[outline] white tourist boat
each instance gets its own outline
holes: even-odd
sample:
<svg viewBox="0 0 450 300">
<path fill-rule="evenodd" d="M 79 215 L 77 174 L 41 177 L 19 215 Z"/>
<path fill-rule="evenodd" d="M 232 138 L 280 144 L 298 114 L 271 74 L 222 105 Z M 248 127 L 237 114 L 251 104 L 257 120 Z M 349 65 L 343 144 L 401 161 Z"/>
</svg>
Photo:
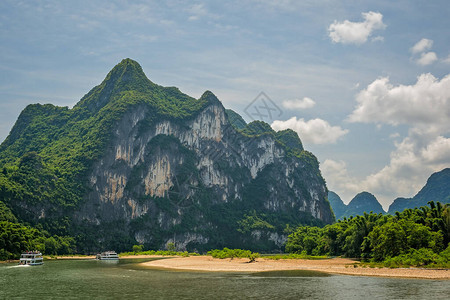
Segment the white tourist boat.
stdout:
<svg viewBox="0 0 450 300">
<path fill-rule="evenodd" d="M 119 260 L 119 258 L 118 254 L 114 251 L 108 251 L 97 254 L 96 259 L 101 260 Z"/>
<path fill-rule="evenodd" d="M 31 265 L 29 266 L 37 265 L 41 265 L 43 264 L 43 260 L 42 253 L 38 251 L 29 251 L 21 254 L 19 265 Z"/>
</svg>

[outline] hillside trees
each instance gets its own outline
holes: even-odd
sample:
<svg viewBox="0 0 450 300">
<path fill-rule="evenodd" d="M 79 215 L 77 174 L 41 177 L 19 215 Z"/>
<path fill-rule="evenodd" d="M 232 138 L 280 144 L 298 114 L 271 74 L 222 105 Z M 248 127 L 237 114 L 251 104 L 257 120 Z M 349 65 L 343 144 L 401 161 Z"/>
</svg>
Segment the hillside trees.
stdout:
<svg viewBox="0 0 450 300">
<path fill-rule="evenodd" d="M 300 227 L 290 235 L 286 244 L 286 251 L 293 253 L 305 253 L 311 255 L 340 255 L 355 258 L 360 258 L 377 262 L 390 261 L 395 257 L 401 257 L 405 260 L 417 262 L 421 264 L 432 264 L 438 261 L 442 264 L 450 264 L 447 253 L 449 248 L 449 225 L 450 205 L 430 202 L 429 206 L 418 209 L 408 209 L 393 216 L 372 213 L 341 220 L 334 224 L 328 225 L 323 228 L 306 226 Z M 429 261 L 419 257 L 431 253 L 436 258 Z M 394 262 L 399 263 L 399 258 Z"/>
</svg>

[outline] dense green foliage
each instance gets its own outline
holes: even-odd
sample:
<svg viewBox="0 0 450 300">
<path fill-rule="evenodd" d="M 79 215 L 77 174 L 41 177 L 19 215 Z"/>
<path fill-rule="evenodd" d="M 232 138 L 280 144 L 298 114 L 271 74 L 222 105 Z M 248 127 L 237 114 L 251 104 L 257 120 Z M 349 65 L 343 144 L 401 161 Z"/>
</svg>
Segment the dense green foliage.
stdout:
<svg viewBox="0 0 450 300">
<path fill-rule="evenodd" d="M 239 130 L 244 129 L 247 125 L 247 124 L 243 118 L 237 113 L 234 111 L 230 109 L 226 109 L 225 111 L 227 115 L 228 119 L 230 123 L 235 129 Z"/>
<path fill-rule="evenodd" d="M 372 213 L 340 220 L 336 223 L 322 228 L 305 226 L 299 227 L 290 235 L 286 244 L 286 251 L 293 253 L 305 253 L 309 255 L 318 255 L 343 256 L 368 260 L 375 262 L 380 262 L 384 261 L 390 265 L 400 265 L 412 262 L 417 265 L 439 265 L 448 267 L 450 263 L 448 255 L 450 238 L 450 205 L 430 202 L 430 206 L 406 210 L 393 216 Z"/>
<path fill-rule="evenodd" d="M 450 246 L 443 251 L 439 253 L 434 252 L 430 249 L 425 248 L 415 249 L 411 249 L 408 253 L 399 255 L 394 257 L 389 257 L 380 264 L 383 266 L 392 268 L 397 267 L 407 267 L 412 266 L 419 267 L 442 268 L 450 268 Z"/>
<path fill-rule="evenodd" d="M 144 249 L 143 245 L 133 245 L 133 249 L 132 247 L 134 253 L 136 253 L 143 252 L 143 247 Z"/>
<path fill-rule="evenodd" d="M 241 130 L 241 134 L 242 133 L 249 136 L 256 136 L 264 134 L 274 134 L 275 132 L 270 126 L 270 125 L 262 121 L 257 120 L 247 124 L 247 126 Z"/>
<path fill-rule="evenodd" d="M 251 261 L 248 262 L 253 262 L 257 259 L 256 258 L 260 257 L 259 253 L 256 253 L 249 250 L 235 249 L 230 249 L 225 247 L 222 250 L 216 249 L 210 251 L 209 250 L 207 254 L 215 258 L 223 259 L 228 258 L 234 259 L 232 258 L 247 258 Z"/>
<path fill-rule="evenodd" d="M 275 229 L 275 227 L 266 221 L 261 218 L 261 217 L 265 218 L 265 215 L 259 216 L 256 213 L 256 211 L 251 211 L 253 212 L 249 215 L 246 214 L 242 220 L 238 221 L 239 227 L 238 231 L 242 233 L 248 233 L 254 230 L 267 230 L 271 231 Z"/>
<path fill-rule="evenodd" d="M 69 237 L 51 236 L 45 231 L 40 231 L 37 229 L 17 223 L 6 221 L 0 221 L 0 260 L 14 259 L 18 259 L 21 253 L 26 251 L 37 250 L 41 251 L 43 254 L 52 255 L 71 254 L 74 250 L 75 242 L 73 238 Z"/>
<path fill-rule="evenodd" d="M 289 149 L 295 150 L 300 152 L 304 150 L 302 143 L 297 133 L 294 131 L 290 129 L 286 129 L 286 130 L 277 131 L 275 135 L 277 140 L 278 141 L 283 145 Z"/>
<path fill-rule="evenodd" d="M 8 221 L 13 223 L 17 223 L 17 219 L 13 214 L 9 208 L 2 202 L 0 200 L 0 221 Z"/>
</svg>

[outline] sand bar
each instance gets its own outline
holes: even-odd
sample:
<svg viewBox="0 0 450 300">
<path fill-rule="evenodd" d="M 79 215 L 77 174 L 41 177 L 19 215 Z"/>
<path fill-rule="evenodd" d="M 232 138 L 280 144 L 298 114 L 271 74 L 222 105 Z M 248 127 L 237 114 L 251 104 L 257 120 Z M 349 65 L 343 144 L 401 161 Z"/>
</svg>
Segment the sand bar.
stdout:
<svg viewBox="0 0 450 300">
<path fill-rule="evenodd" d="M 248 259 L 216 259 L 209 256 L 194 256 L 190 257 L 179 257 L 168 259 L 145 262 L 141 264 L 148 267 L 178 270 L 189 270 L 219 272 L 257 272 L 270 271 L 293 270 L 304 270 L 319 271 L 329 273 L 362 276 L 374 276 L 389 277 L 412 278 L 439 279 L 450 279 L 450 271 L 447 269 L 443 270 L 415 268 L 398 268 L 394 269 L 386 268 L 368 268 L 359 267 L 355 268 L 353 264 L 358 262 L 350 259 L 340 258 L 317 260 L 289 259 L 272 260 L 261 258 L 252 263 L 248 263 Z"/>
</svg>

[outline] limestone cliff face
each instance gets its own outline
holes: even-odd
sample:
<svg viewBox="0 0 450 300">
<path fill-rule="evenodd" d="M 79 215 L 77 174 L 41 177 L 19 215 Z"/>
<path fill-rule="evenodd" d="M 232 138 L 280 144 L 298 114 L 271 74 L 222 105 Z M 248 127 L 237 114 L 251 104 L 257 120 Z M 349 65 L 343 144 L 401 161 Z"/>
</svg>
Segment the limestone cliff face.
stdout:
<svg viewBox="0 0 450 300">
<path fill-rule="evenodd" d="M 310 166 L 308 162 L 294 156 L 289 156 L 285 148 L 277 142 L 273 135 L 267 134 L 249 137 L 235 130 L 229 122 L 223 105 L 208 91 L 204 96 L 214 100 L 192 119 L 182 122 L 168 118 L 149 122 L 150 111 L 144 106 L 137 106 L 126 112 L 116 126 L 111 143 L 102 158 L 95 164 L 89 177 L 90 191 L 78 217 L 94 224 L 111 223 L 123 219 L 124 230 L 130 231 L 138 242 L 160 248 L 173 241 L 179 250 L 197 249 L 233 244 L 239 245 L 261 240 L 272 245 L 267 248 L 281 248 L 286 238 L 282 230 L 271 228 L 253 230 L 247 237 L 236 230 L 237 224 L 225 224 L 229 222 L 236 222 L 236 216 L 244 217 L 247 212 L 254 211 L 270 219 L 282 216 L 288 222 L 306 223 L 315 218 L 326 223 L 332 222 L 333 218 L 327 198 L 327 189 L 318 169 Z M 223 233 L 227 230 L 235 231 Z"/>
<path fill-rule="evenodd" d="M 333 217 L 327 197 L 327 190 L 315 156 L 304 150 L 298 135 L 293 130 L 273 131 L 268 124 L 258 121 L 248 124 L 235 112 L 225 110 L 220 101 L 210 92 L 205 92 L 200 99 L 194 99 L 172 87 L 162 87 L 149 80 L 138 63 L 130 59 L 125 59 L 110 71 L 103 82 L 89 91 L 73 108 L 61 108 L 50 105 L 30 105 L 20 115 L 8 138 L 0 146 L 0 166 L 7 165 L 0 173 L 0 196 L 21 222 L 40 224 L 52 234 L 73 236 L 76 241 L 78 251 L 88 253 L 108 249 L 126 251 L 139 242 L 147 249 L 162 249 L 172 241 L 178 249 L 206 251 L 212 248 L 236 247 L 259 251 L 282 250 L 288 229 L 302 224 L 317 225 L 333 222 Z"/>
</svg>

